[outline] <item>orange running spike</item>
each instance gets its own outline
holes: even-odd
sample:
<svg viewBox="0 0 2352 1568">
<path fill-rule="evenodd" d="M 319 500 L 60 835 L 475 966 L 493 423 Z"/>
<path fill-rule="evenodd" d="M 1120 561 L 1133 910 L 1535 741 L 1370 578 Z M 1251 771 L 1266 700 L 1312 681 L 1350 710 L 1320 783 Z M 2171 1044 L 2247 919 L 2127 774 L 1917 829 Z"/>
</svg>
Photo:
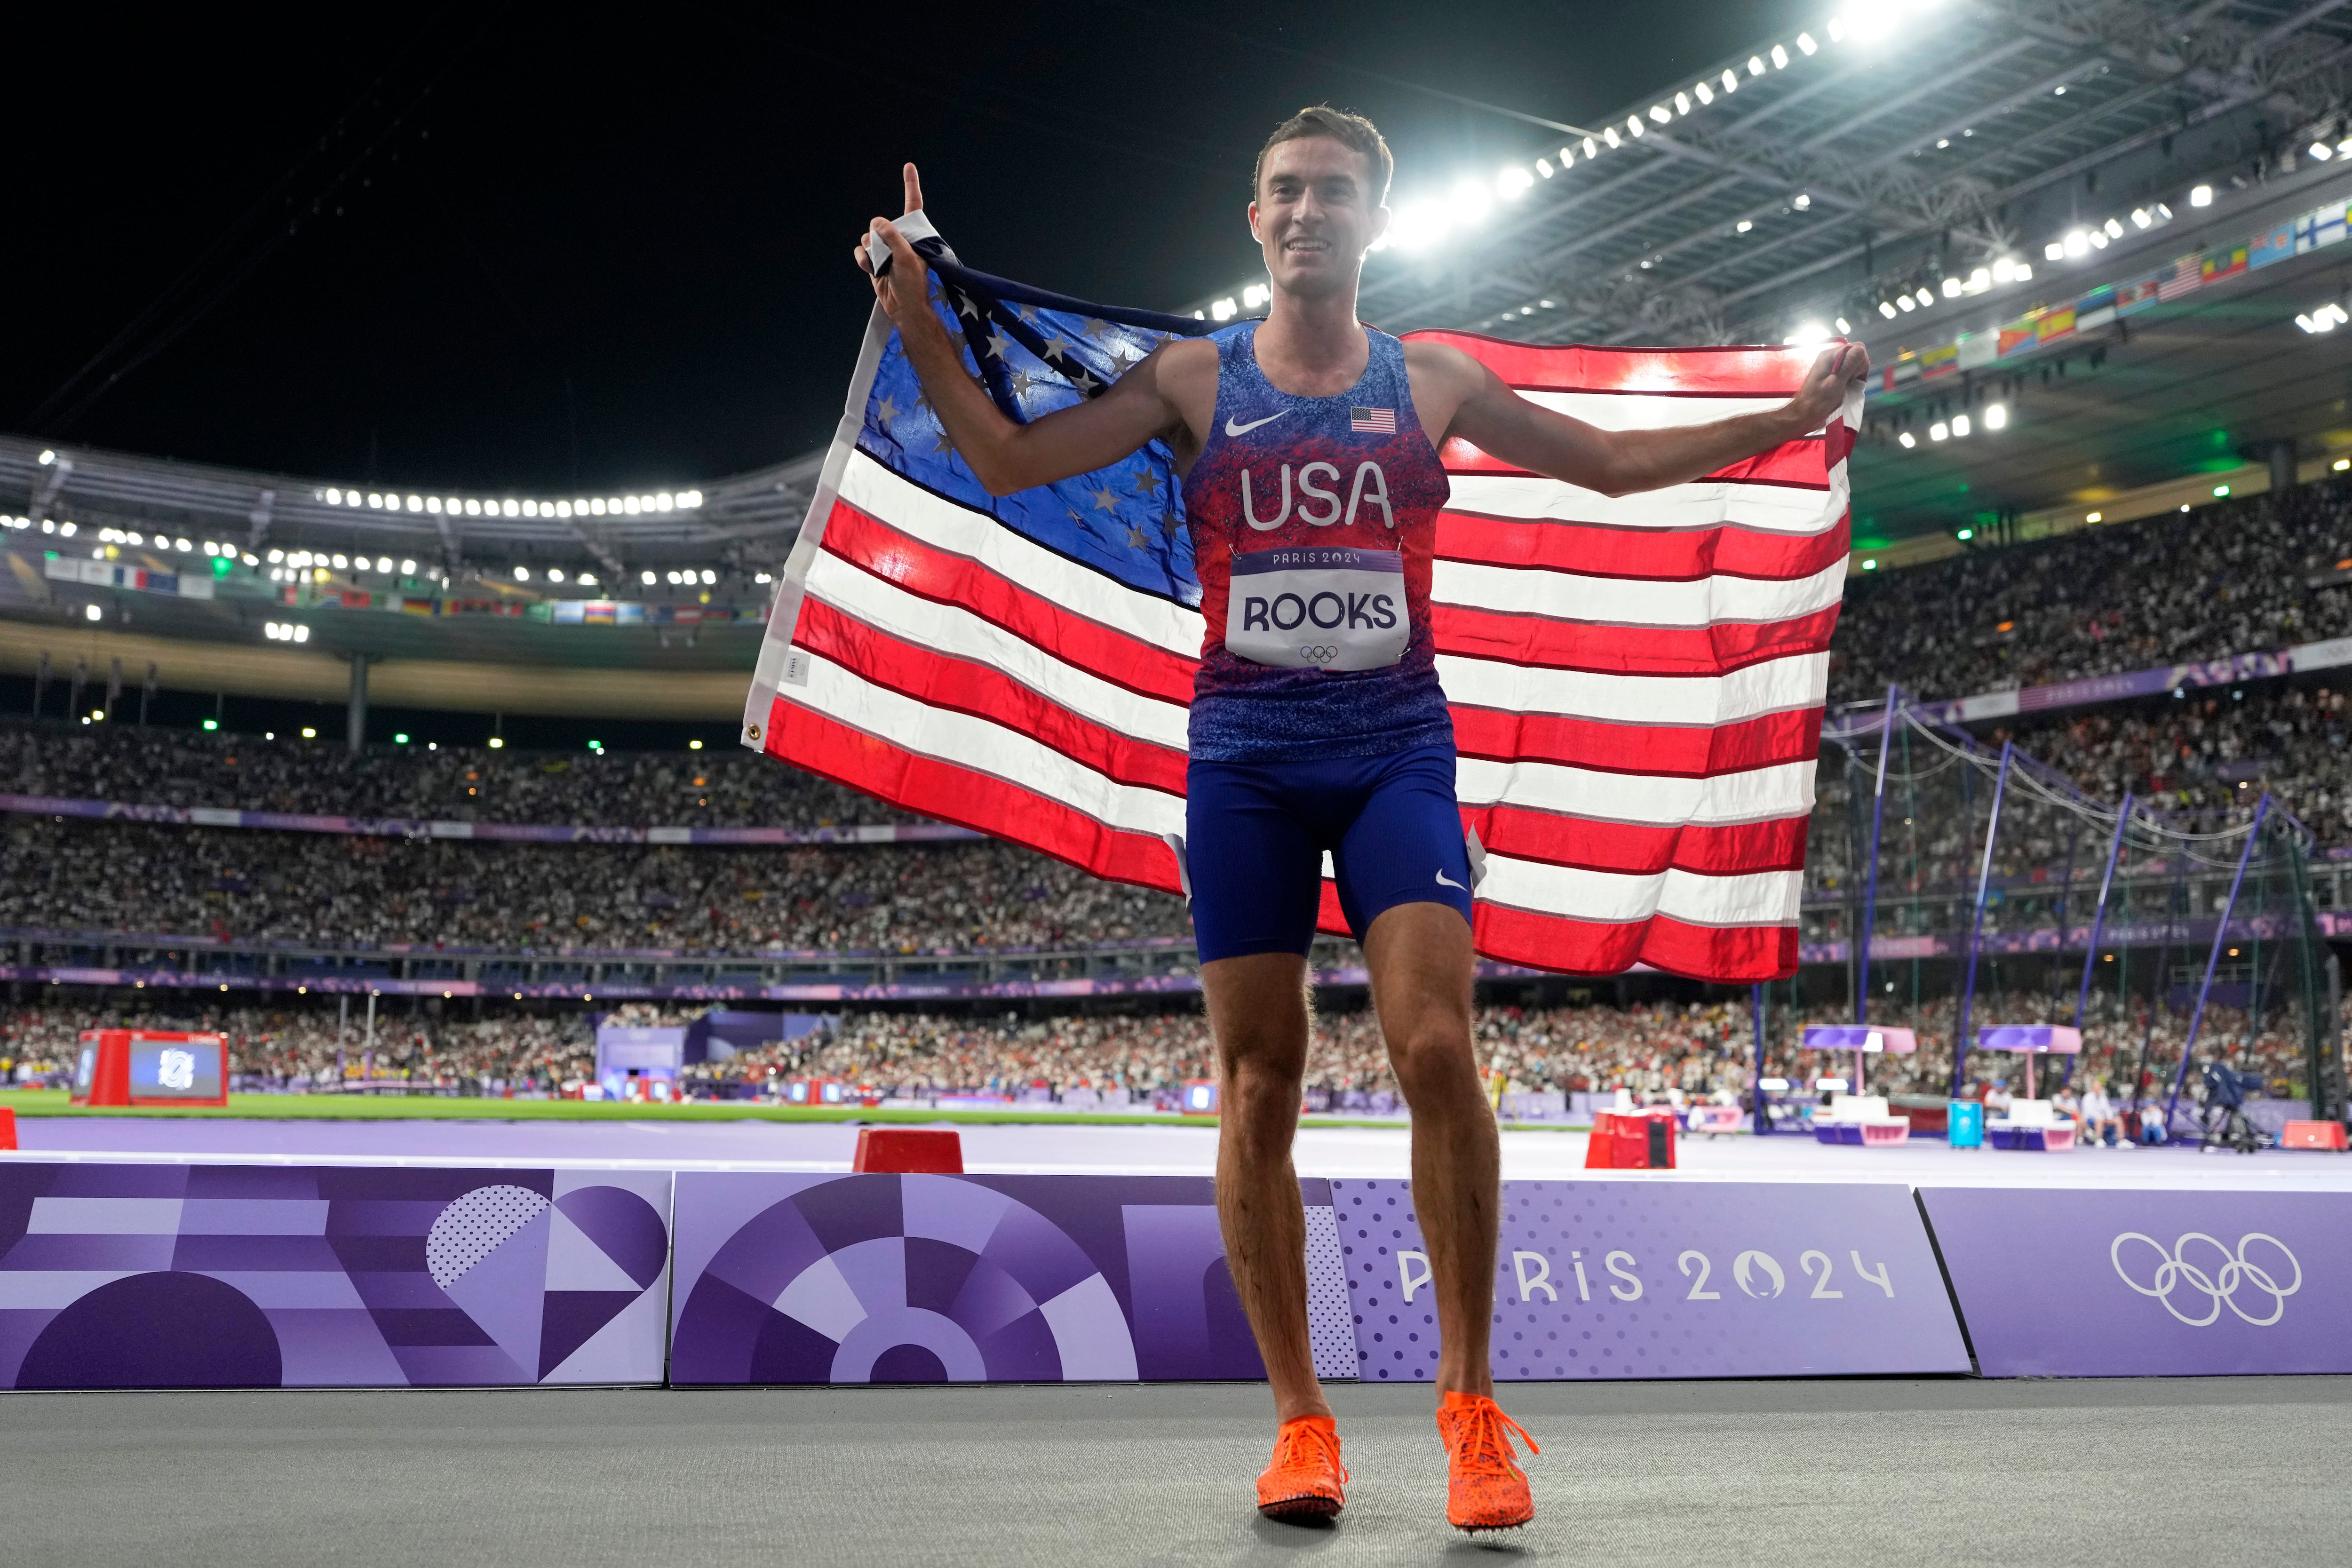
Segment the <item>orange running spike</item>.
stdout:
<svg viewBox="0 0 2352 1568">
<path fill-rule="evenodd" d="M 1271 1462 L 1257 1480 L 1258 1509 L 1264 1516 L 1281 1521 L 1321 1520 L 1335 1517 L 1345 1505 L 1343 1485 L 1350 1479 L 1340 1460 L 1340 1443 L 1331 1416 L 1307 1416 L 1283 1423 L 1277 1435 Z"/>
<path fill-rule="evenodd" d="M 1516 1457 L 1509 1435 L 1516 1434 L 1532 1454 L 1541 1452 L 1532 1439 L 1489 1397 L 1447 1393 L 1435 1417 L 1449 1459 L 1448 1522 L 1467 1531 L 1519 1528 L 1533 1520 L 1534 1509 L 1528 1481 Z"/>
</svg>

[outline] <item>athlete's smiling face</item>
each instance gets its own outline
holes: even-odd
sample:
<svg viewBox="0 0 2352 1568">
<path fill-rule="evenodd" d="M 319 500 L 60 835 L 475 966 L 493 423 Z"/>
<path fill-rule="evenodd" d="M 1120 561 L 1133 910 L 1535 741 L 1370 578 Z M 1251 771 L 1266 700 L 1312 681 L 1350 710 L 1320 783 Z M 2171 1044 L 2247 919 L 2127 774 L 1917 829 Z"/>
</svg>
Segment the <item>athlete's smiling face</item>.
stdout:
<svg viewBox="0 0 2352 1568">
<path fill-rule="evenodd" d="M 1334 138 L 1315 136 L 1279 142 L 1265 153 L 1256 198 L 1250 206 L 1251 231 L 1260 242 L 1269 277 L 1276 288 L 1297 296 L 1318 298 L 1353 288 L 1368 247 L 1378 238 L 1389 221 L 1389 208 L 1379 204 L 1367 157 Z"/>
</svg>

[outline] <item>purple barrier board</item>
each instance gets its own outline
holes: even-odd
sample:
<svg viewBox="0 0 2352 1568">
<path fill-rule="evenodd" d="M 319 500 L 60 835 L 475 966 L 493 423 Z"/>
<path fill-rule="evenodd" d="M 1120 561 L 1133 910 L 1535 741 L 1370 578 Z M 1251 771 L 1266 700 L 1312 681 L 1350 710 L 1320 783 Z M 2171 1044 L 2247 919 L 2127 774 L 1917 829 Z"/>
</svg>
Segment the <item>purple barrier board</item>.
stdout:
<svg viewBox="0 0 2352 1568">
<path fill-rule="evenodd" d="M 2352 1364 L 2352 1194 L 2013 1189 L 1922 1188 L 1923 1200 L 1982 1372 L 1987 1376 L 2105 1376 L 2347 1373 Z"/>
<path fill-rule="evenodd" d="M 373 1387 L 662 1383 L 670 1173 L 644 1171 L 9 1162 L 0 1163 L 0 1388 Z"/>
<path fill-rule="evenodd" d="M 1649 1184 L 1637 1180 L 1506 1182 L 1496 1275 L 1491 1371 L 1496 1381 L 1966 1373 L 1970 1361 L 1924 1226 L 1907 1188 L 1899 1184 Z M 1434 1375 L 1439 1348 L 1426 1252 L 1403 1180 L 1332 1180 L 1361 1381 L 1426 1381 Z"/>
<path fill-rule="evenodd" d="M 1226 1267 L 1210 1177 L 851 1175 L 679 1172 L 670 1380 L 678 1384 L 926 1383 L 1262 1379 L 1265 1372 Z M 1318 1373 L 1352 1377 L 1355 1364 L 1328 1182 L 1302 1182 L 1307 1206 L 1311 1327 Z"/>
</svg>

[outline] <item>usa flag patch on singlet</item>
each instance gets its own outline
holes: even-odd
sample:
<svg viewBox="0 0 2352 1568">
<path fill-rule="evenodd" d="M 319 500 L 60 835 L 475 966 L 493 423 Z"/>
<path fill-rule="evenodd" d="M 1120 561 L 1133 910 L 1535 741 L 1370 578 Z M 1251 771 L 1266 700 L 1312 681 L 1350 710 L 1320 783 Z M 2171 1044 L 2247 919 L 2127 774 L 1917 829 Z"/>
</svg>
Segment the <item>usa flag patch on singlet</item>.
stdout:
<svg viewBox="0 0 2352 1568">
<path fill-rule="evenodd" d="M 1365 433 L 1392 435 L 1396 434 L 1396 416 L 1394 408 L 1350 407 L 1350 433 Z"/>
</svg>

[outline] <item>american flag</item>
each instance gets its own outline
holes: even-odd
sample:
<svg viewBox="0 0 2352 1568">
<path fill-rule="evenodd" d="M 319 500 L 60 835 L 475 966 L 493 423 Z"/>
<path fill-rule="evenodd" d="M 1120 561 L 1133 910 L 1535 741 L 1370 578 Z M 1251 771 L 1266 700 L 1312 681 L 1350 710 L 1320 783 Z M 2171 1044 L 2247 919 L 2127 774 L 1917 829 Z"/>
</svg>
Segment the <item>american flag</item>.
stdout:
<svg viewBox="0 0 2352 1568">
<path fill-rule="evenodd" d="M 1829 658 L 1849 545 L 1847 461 L 1860 392 L 1826 428 L 1690 484 L 1616 499 L 1505 467 L 1457 440 L 1442 452 L 1454 492 L 1437 530 L 1433 620 L 1458 738 L 1460 808 L 1486 850 L 1474 935 L 1488 957 L 1559 971 L 1608 974 L 1640 963 L 1706 979 L 1744 982 L 1790 975 Z M 745 713 L 743 743 L 908 808 L 1037 848 L 1105 878 L 1180 892 L 1173 839 L 1184 831 L 1186 718 L 1203 626 L 1172 454 L 1159 443 L 1105 470 L 1004 498 L 989 498 L 945 439 L 885 317 L 876 312 L 812 509 L 781 582 Z M 940 252 L 935 304 L 999 407 L 1024 421 L 1096 393 L 1168 337 L 1214 331 L 1211 323 L 1087 304 L 969 270 Z M 1815 350 L 1773 348 L 1662 350 L 1531 346 L 1438 331 L 1535 401 L 1610 429 L 1700 423 L 1785 402 Z M 1334 889 L 1325 883 L 1322 926 L 1344 932 Z"/>
<path fill-rule="evenodd" d="M 1350 428 L 1352 433 L 1396 434 L 1394 408 L 1350 407 Z"/>
</svg>

